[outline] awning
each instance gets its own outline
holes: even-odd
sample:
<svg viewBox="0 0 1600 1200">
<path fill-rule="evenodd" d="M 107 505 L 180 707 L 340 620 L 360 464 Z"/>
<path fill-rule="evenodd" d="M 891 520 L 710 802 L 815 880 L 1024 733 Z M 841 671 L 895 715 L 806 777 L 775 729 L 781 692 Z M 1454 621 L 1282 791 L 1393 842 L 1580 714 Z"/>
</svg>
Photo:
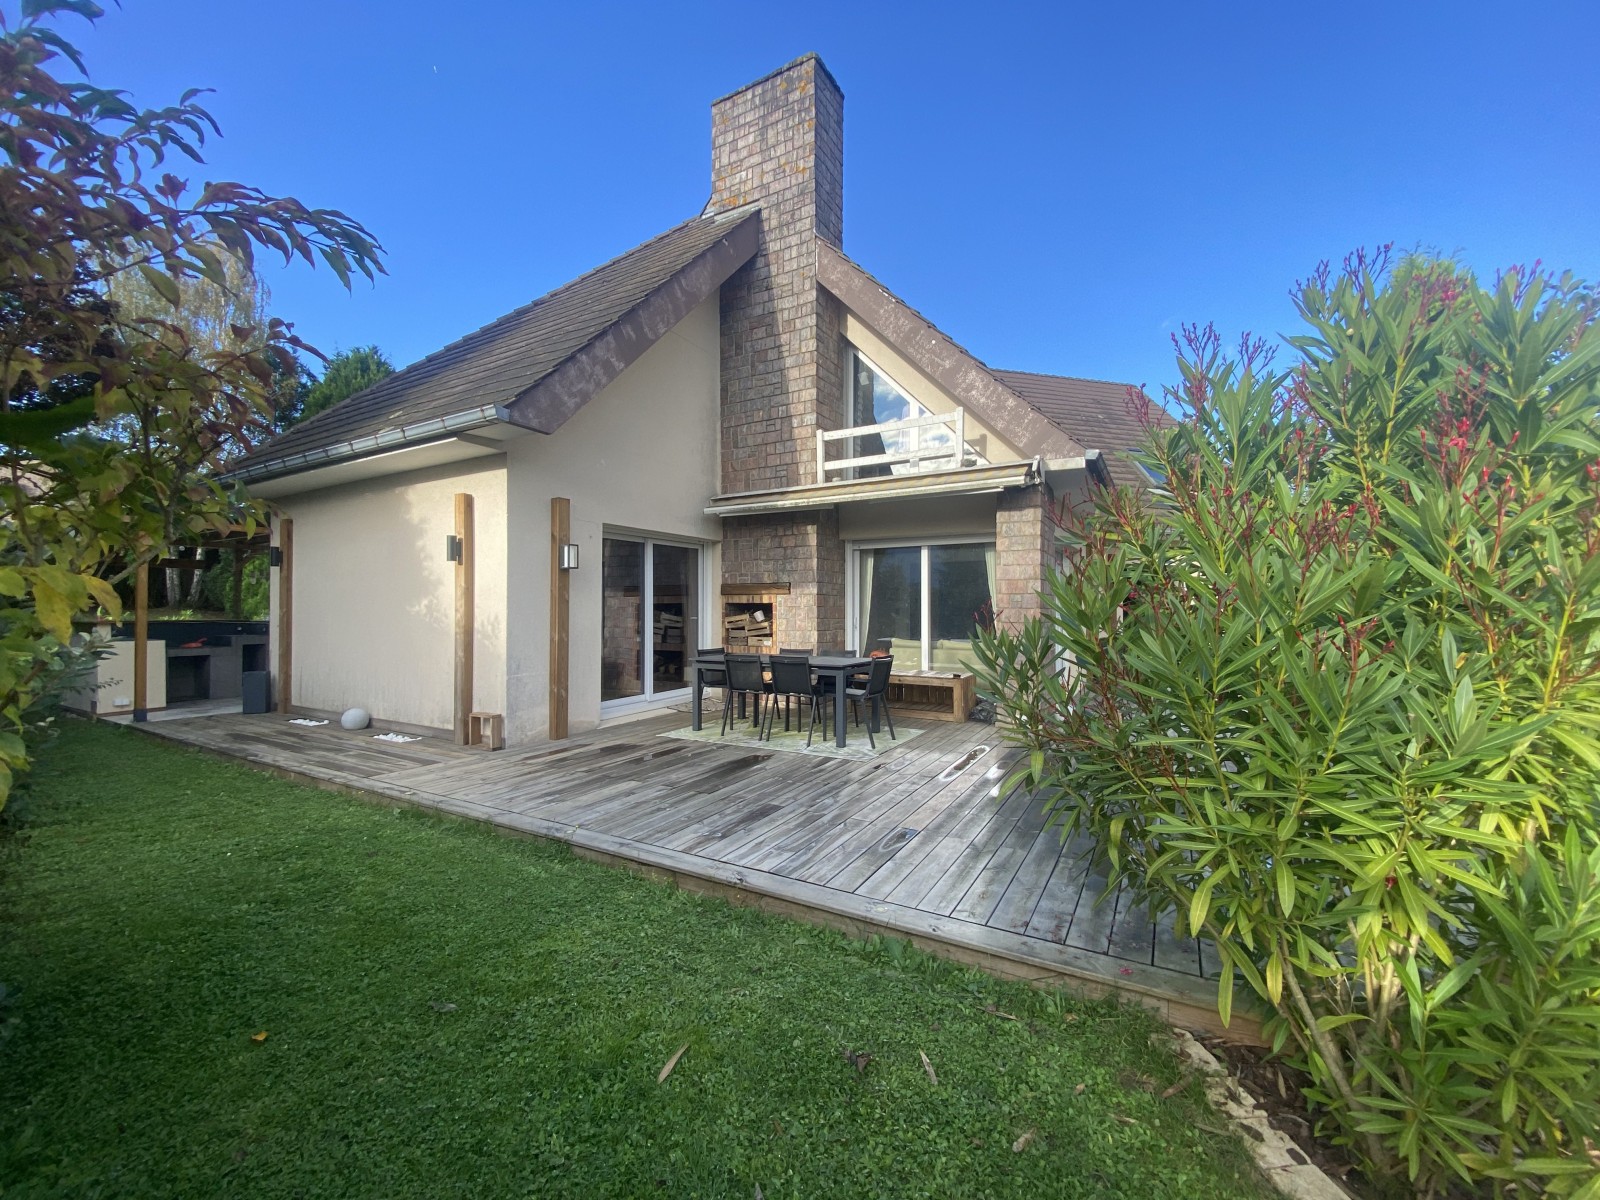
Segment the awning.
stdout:
<svg viewBox="0 0 1600 1200">
<path fill-rule="evenodd" d="M 1004 490 L 1035 485 L 1043 479 L 1046 465 L 1040 459 L 1000 464 L 988 464 L 947 470 L 814 484 L 759 492 L 735 493 L 715 497 L 704 512 L 721 517 L 750 515 L 791 510 L 815 510 L 842 504 L 932 496 L 996 493 Z"/>
</svg>

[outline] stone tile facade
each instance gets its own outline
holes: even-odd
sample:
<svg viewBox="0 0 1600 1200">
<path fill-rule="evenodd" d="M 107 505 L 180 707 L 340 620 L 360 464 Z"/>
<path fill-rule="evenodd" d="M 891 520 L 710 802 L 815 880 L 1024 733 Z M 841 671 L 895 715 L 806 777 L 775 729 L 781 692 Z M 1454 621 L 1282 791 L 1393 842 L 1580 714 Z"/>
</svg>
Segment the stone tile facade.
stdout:
<svg viewBox="0 0 1600 1200">
<path fill-rule="evenodd" d="M 712 111 L 713 185 L 710 211 L 758 203 L 761 211 L 761 242 L 755 257 L 723 285 L 721 299 L 722 430 L 721 435 L 721 491 L 733 493 L 790 487 L 815 481 L 815 432 L 844 426 L 842 313 L 837 301 L 817 284 L 815 238 L 843 241 L 843 95 L 819 58 L 810 54 L 714 103 Z M 843 646 L 844 551 L 833 512 L 729 519 L 724 522 L 723 563 L 727 583 L 787 583 L 792 591 L 779 608 L 778 643 L 796 646 Z"/>
<path fill-rule="evenodd" d="M 721 493 L 732 494 L 789 488 L 816 482 L 816 432 L 853 424 L 844 411 L 843 309 L 817 278 L 817 238 L 843 245 L 843 96 L 821 60 L 810 54 L 714 103 L 712 111 L 713 170 L 711 211 L 759 205 L 762 232 L 757 255 L 723 285 L 721 295 Z M 846 648 L 845 552 L 835 511 L 726 518 L 723 523 L 723 582 L 744 588 L 786 583 L 790 591 L 776 602 L 775 646 Z M 1045 562 L 1054 560 L 1054 500 L 1043 486 L 1006 493 L 998 504 L 995 605 L 1005 621 L 1018 622 L 1039 612 L 1038 592 Z"/>
<path fill-rule="evenodd" d="M 743 587 L 786 582 L 790 587 L 789 595 L 777 597 L 773 647 L 845 648 L 844 553 L 835 512 L 774 514 L 725 520 L 722 546 L 724 582 Z"/>
<path fill-rule="evenodd" d="M 1055 562 L 1057 557 L 1056 532 L 1059 524 L 1055 500 L 1048 487 L 1041 483 L 1035 487 L 1009 490 L 1001 494 L 996 517 L 995 609 L 1000 623 L 1017 629 L 1027 618 L 1041 614 L 1039 593 L 1046 564 Z"/>
</svg>

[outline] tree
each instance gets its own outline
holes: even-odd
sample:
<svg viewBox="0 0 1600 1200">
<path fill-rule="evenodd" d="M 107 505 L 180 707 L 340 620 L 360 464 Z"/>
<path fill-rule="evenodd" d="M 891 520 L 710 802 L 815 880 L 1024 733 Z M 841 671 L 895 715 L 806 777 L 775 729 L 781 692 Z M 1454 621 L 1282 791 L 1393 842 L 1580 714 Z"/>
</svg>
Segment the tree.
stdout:
<svg viewBox="0 0 1600 1200">
<path fill-rule="evenodd" d="M 217 260 L 215 277 L 198 277 L 187 282 L 176 305 L 143 274 L 126 263 L 106 280 L 106 292 L 120 323 L 139 326 L 144 335 L 168 341 L 176 351 L 188 344 L 216 353 L 223 353 L 238 342 L 237 329 L 253 330 L 256 339 L 264 339 L 272 295 L 251 264 L 216 241 L 202 247 Z"/>
<path fill-rule="evenodd" d="M 224 352 L 236 342 L 235 329 L 256 331 L 257 339 L 264 335 L 270 308 L 270 290 L 250 265 L 218 243 L 207 247 L 220 264 L 219 281 L 203 277 L 188 281 L 175 308 L 138 270 L 124 270 L 112 275 L 106 283 L 106 298 L 119 325 L 138 329 L 138 335 L 162 340 L 177 352 L 188 344 L 215 354 Z M 202 602 L 202 571 L 168 568 L 165 592 L 169 605 L 199 606 Z M 98 428 L 113 440 L 131 440 L 131 418 L 124 415 Z M 246 447 L 242 444 L 222 447 L 215 466 L 219 467 Z M 241 430 L 247 442 L 256 441 L 265 430 Z M 282 370 L 275 363 L 275 376 Z"/>
<path fill-rule="evenodd" d="M 258 248 L 329 267 L 342 282 L 381 271 L 380 247 L 361 225 L 335 209 L 315 209 L 237 182 L 208 182 L 197 188 L 168 168 L 178 158 L 201 166 L 206 137 L 220 131 L 192 91 L 162 110 L 137 110 L 121 92 L 62 77 L 67 63 L 84 72 L 80 56 L 52 22 L 73 15 L 93 21 L 103 13 L 91 0 L 29 0 L 16 21 L 0 10 L 0 334 L 0 593 L 0 803 L 27 762 L 27 716 L 67 654 L 75 616 L 94 607 L 119 611 L 113 583 L 186 541 L 236 525 L 253 529 L 265 514 L 217 480 L 215 466 L 270 424 L 269 390 L 307 346 L 278 317 L 198 338 L 176 318 L 197 281 L 228 287 L 227 253 L 251 270 Z M 171 310 L 159 316 L 129 317 L 105 300 L 134 274 Z"/>
<path fill-rule="evenodd" d="M 1278 371 L 1259 341 L 1226 355 L 1211 330 L 1187 330 L 1172 396 L 1188 418 L 1171 430 L 1151 430 L 1144 461 L 1165 484 L 1154 500 L 1112 491 L 1066 521 L 1066 568 L 1047 583 L 1044 619 L 978 637 L 981 687 L 1008 712 L 1010 736 L 1031 752 L 1023 774 L 1064 828 L 1093 835 L 1135 897 L 1214 945 L 1222 962 L 1218 1004 L 1228 1020 L 1237 978 L 1267 1007 L 1269 1033 L 1317 1082 L 1310 1095 L 1379 1181 L 1434 1197 L 1463 1185 L 1499 1193 L 1600 1196 L 1593 1141 L 1600 1130 L 1600 456 L 1600 338 L 1594 293 L 1574 282 L 1519 268 L 1487 288 L 1449 262 L 1353 257 L 1340 274 L 1324 270 L 1295 292 L 1305 329 L 1288 340 L 1295 361 Z"/>
<path fill-rule="evenodd" d="M 394 373 L 392 362 L 373 344 L 334 354 L 328 361 L 320 379 L 308 388 L 299 419 L 308 418 L 328 409 Z"/>
</svg>

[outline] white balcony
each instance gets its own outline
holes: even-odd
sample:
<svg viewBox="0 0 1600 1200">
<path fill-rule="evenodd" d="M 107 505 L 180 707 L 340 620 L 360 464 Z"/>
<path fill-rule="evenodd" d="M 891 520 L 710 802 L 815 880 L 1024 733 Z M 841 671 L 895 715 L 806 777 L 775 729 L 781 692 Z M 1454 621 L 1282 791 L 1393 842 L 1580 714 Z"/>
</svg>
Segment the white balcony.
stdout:
<svg viewBox="0 0 1600 1200">
<path fill-rule="evenodd" d="M 903 475 L 960 468 L 974 457 L 965 445 L 965 410 L 957 408 L 947 413 L 928 414 L 876 424 L 817 432 L 817 483 L 861 478 L 866 475 Z M 882 451 L 828 459 L 828 444 L 843 441 L 846 454 L 859 449 L 860 441 L 875 438 Z"/>
</svg>

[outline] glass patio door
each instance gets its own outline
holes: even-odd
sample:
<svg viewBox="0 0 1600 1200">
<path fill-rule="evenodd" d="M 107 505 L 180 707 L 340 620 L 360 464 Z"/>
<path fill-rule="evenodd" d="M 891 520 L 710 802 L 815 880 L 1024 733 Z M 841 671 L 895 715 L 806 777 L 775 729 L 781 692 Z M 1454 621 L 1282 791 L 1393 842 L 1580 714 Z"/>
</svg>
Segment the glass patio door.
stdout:
<svg viewBox="0 0 1600 1200">
<path fill-rule="evenodd" d="M 624 708 L 685 692 L 692 682 L 690 666 L 699 635 L 701 578 L 701 553 L 697 546 L 637 536 L 609 535 L 603 539 L 602 594 L 601 699 L 605 708 Z"/>
<path fill-rule="evenodd" d="M 855 550 L 855 628 L 862 651 L 886 644 L 900 669 L 971 670 L 971 641 L 975 629 L 991 627 L 994 619 L 995 549 L 994 542 L 950 542 L 858 546 Z"/>
</svg>

